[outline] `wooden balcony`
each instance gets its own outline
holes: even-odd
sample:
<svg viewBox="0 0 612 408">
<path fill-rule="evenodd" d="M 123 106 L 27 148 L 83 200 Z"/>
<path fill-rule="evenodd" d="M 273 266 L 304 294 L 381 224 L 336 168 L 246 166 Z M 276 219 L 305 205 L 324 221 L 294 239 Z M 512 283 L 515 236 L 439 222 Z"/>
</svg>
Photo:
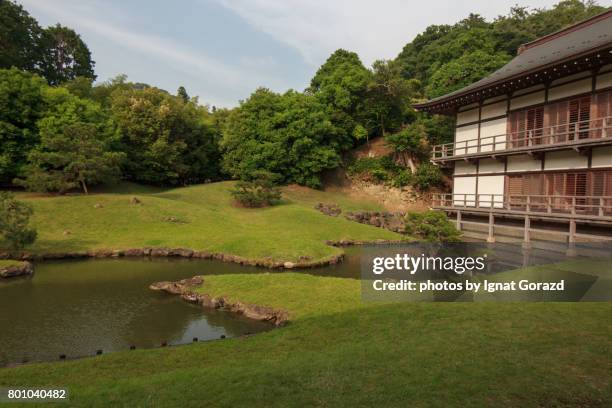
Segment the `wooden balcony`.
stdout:
<svg viewBox="0 0 612 408">
<path fill-rule="evenodd" d="M 484 194 L 432 194 L 432 208 L 436 209 L 480 213 L 492 213 L 522 216 L 532 216 L 544 219 L 559 219 L 602 222 L 612 224 L 612 196 L 573 196 L 551 195 L 518 195 Z"/>
<path fill-rule="evenodd" d="M 441 163 L 457 160 L 467 160 L 486 157 L 494 157 L 527 153 L 531 154 L 542 152 L 572 148 L 579 152 L 592 147 L 612 144 L 612 116 L 597 119 L 570 123 L 503 134 L 439 145 L 433 147 L 431 160 L 435 163 Z"/>
</svg>

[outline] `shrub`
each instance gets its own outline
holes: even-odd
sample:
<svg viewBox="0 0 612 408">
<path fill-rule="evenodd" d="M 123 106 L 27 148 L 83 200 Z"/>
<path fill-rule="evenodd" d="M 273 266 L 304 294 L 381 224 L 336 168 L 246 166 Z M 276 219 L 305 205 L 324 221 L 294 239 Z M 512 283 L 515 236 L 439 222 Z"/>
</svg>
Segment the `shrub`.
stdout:
<svg viewBox="0 0 612 408">
<path fill-rule="evenodd" d="M 405 229 L 406 233 L 417 238 L 432 242 L 454 242 L 459 241 L 460 233 L 455 227 L 444 212 L 436 211 L 428 211 L 424 212 L 412 212 L 407 214 L 405 218 Z"/>
<path fill-rule="evenodd" d="M 20 249 L 34 242 L 36 238 L 37 234 L 33 228 L 29 228 L 29 221 L 33 212 L 32 208 L 28 205 L 15 199 L 13 195 L 7 192 L 0 192 L 0 235 L 8 244 L 11 249 L 15 250 Z"/>
<path fill-rule="evenodd" d="M 391 180 L 391 183 L 394 188 L 395 187 L 399 188 L 412 184 L 413 180 L 412 174 L 409 169 L 401 169 L 396 175 L 395 174 Z"/>
<path fill-rule="evenodd" d="M 422 163 L 417 169 L 414 174 L 413 181 L 413 186 L 421 191 L 425 191 L 432 187 L 437 186 L 441 184 L 443 179 L 441 170 L 436 166 L 430 163 Z"/>
<path fill-rule="evenodd" d="M 281 198 L 281 193 L 280 189 L 277 185 L 277 177 L 272 173 L 265 171 L 256 171 L 251 174 L 251 178 L 247 180 L 241 180 L 237 182 L 235 186 L 230 192 L 233 197 L 241 204 L 246 207 L 252 208 L 263 207 L 272 205 Z"/>
</svg>

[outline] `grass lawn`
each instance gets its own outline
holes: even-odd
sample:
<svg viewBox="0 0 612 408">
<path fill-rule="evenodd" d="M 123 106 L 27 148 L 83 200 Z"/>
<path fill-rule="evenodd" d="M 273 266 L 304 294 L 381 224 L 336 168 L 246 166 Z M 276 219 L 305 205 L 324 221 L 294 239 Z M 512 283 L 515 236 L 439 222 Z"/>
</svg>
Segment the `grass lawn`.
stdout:
<svg viewBox="0 0 612 408">
<path fill-rule="evenodd" d="M 359 280 L 291 273 L 270 274 L 208 275 L 201 290 L 208 293 L 288 310 L 292 321 L 287 327 L 249 337 L 209 342 L 171 348 L 122 352 L 76 361 L 30 365 L 0 370 L 0 386 L 69 386 L 72 405 L 84 407 L 208 407 L 293 407 L 316 406 L 343 407 L 483 407 L 604 407 L 610 401 L 611 327 L 612 303 L 406 303 L 384 304 L 361 302 Z"/>
<path fill-rule="evenodd" d="M 22 261 L 12 260 L 1 260 L 0 258 L 0 268 L 3 268 L 13 266 L 19 266 L 23 264 L 23 262 Z"/>
<path fill-rule="evenodd" d="M 339 193 L 332 193 L 291 186 L 284 189 L 284 197 L 281 204 L 263 209 L 236 208 L 229 193 L 232 182 L 217 183 L 167 190 L 154 189 L 130 184 L 120 185 L 111 192 L 104 191 L 86 196 L 50 197 L 24 193 L 18 196 L 33 205 L 35 212 L 33 223 L 38 231 L 39 237 L 36 243 L 27 249 L 33 252 L 62 252 L 95 249 L 123 249 L 145 247 L 179 247 L 225 253 L 253 259 L 269 259 L 285 261 L 297 261 L 302 255 L 315 261 L 338 254 L 342 250 L 325 245 L 326 240 L 352 239 L 356 240 L 401 239 L 400 235 L 385 230 L 348 221 L 341 217 L 328 217 L 312 208 L 318 202 L 337 203 L 346 211 L 359 209 L 368 210 L 380 209 L 375 203 L 352 200 Z M 138 197 L 143 203 L 135 206 L 129 202 L 132 196 Z M 95 204 L 101 204 L 103 208 L 95 208 Z M 7 246 L 0 241 L 0 249 Z M 168 221 L 172 216 L 176 222 Z"/>
</svg>

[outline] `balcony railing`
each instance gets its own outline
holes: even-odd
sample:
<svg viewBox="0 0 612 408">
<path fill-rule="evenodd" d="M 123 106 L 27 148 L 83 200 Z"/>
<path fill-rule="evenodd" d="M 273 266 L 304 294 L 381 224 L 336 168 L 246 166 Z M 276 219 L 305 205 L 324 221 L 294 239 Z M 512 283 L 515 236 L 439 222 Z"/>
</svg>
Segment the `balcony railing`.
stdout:
<svg viewBox="0 0 612 408">
<path fill-rule="evenodd" d="M 519 150 L 528 150 L 559 145 L 578 145 L 582 143 L 588 143 L 598 139 L 612 138 L 612 116 L 596 119 L 569 123 L 504 134 L 489 136 L 439 145 L 434 145 L 432 153 L 432 160 L 443 160 L 460 156 L 468 156 L 476 154 L 514 151 Z"/>
<path fill-rule="evenodd" d="M 432 207 L 440 209 L 474 209 L 526 214 L 555 215 L 562 215 L 570 218 L 584 216 L 591 218 L 604 218 L 612 220 L 612 196 L 576 196 L 554 195 L 513 195 L 491 194 L 432 194 Z"/>
</svg>

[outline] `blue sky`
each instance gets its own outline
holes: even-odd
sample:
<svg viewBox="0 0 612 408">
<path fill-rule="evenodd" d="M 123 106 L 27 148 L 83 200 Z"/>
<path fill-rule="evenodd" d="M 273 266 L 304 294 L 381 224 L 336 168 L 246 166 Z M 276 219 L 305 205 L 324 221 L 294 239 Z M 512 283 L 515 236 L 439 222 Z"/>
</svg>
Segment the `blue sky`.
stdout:
<svg viewBox="0 0 612 408">
<path fill-rule="evenodd" d="M 424 1 L 390 0 L 363 1 L 357 0 L 122 0 L 17 0 L 44 26 L 60 23 L 78 31 L 92 52 L 98 80 L 102 81 L 123 73 L 132 81 L 143 82 L 174 92 L 182 84 L 191 96 L 199 96 L 200 102 L 218 106 L 235 106 L 259 85 L 281 92 L 291 88 L 303 91 L 318 68 L 335 49 L 342 48 L 357 52 L 368 67 L 376 59 L 393 59 L 405 44 L 430 24 L 454 23 L 474 11 L 488 18 L 507 13 L 511 5 L 524 2 L 518 0 Z M 545 7 L 556 3 L 548 0 L 529 0 L 529 7 Z M 605 5 L 611 1 L 599 1 Z"/>
</svg>

